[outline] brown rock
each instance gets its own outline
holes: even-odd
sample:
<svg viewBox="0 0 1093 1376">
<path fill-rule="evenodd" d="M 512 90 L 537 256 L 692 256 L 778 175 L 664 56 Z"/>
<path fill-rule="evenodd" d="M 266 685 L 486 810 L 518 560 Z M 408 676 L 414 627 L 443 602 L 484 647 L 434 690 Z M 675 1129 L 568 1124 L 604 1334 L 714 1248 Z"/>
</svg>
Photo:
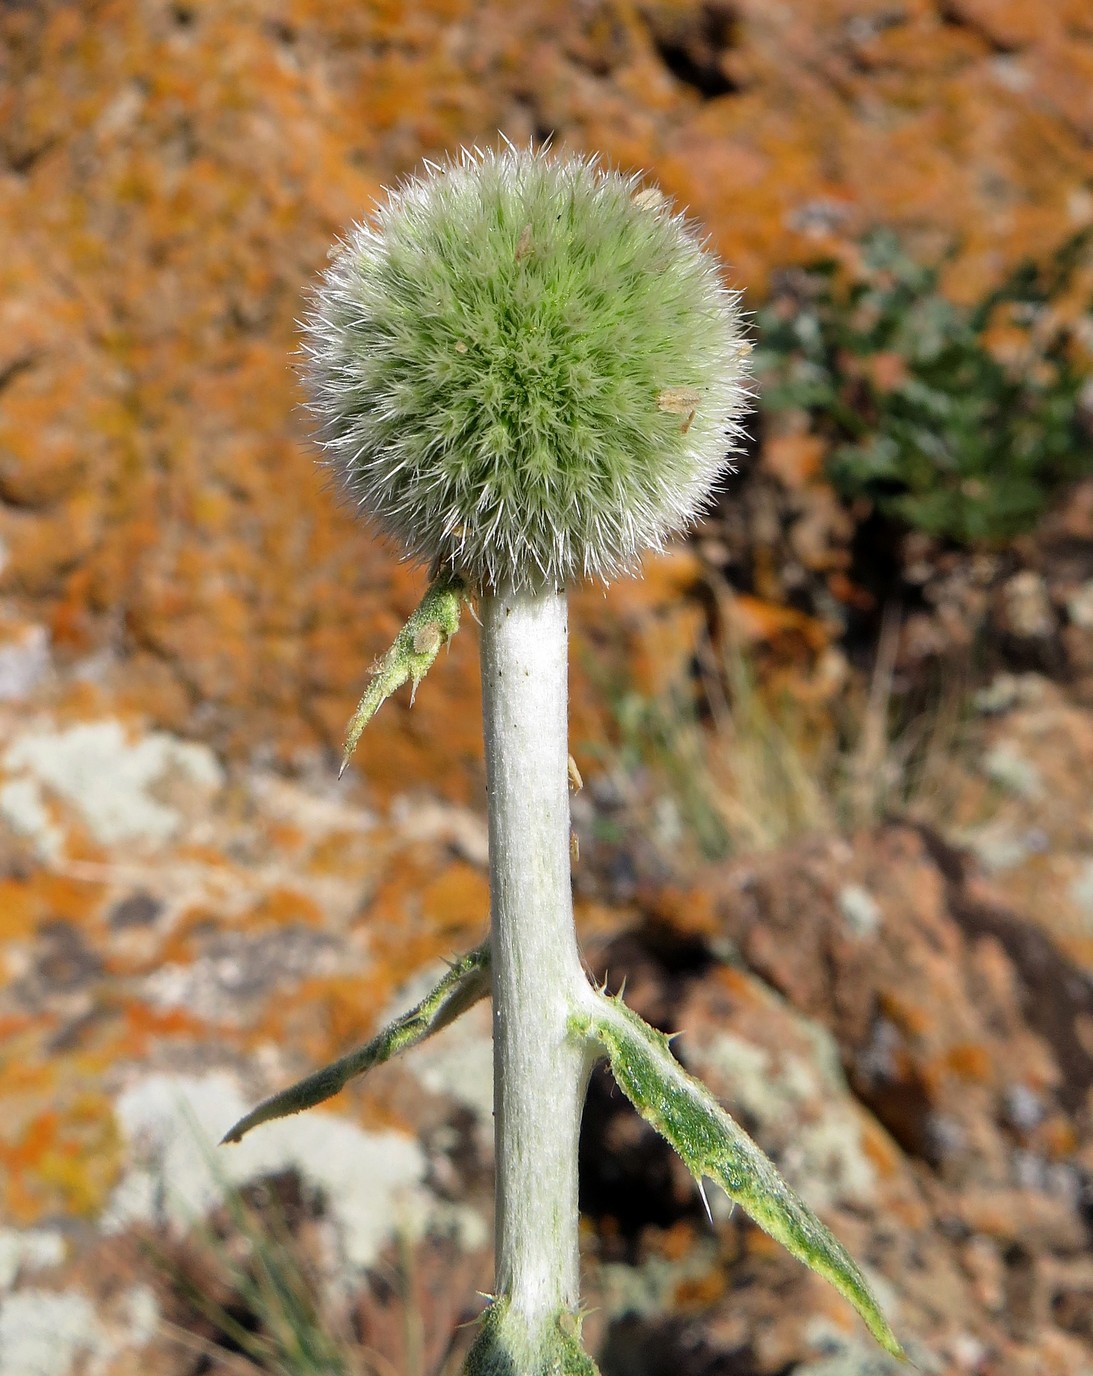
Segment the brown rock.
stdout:
<svg viewBox="0 0 1093 1376">
<path fill-rule="evenodd" d="M 1081 1145 L 1089 1140 L 1093 1060 L 1074 1060 L 1073 1019 L 1092 997 L 1068 967 L 1019 916 L 998 909 L 991 930 L 981 902 L 918 832 L 898 827 L 843 843 L 824 843 L 708 870 L 690 892 L 678 886 L 647 893 L 648 922 L 638 941 L 612 943 L 602 958 L 614 981 L 635 972 L 632 1000 L 663 1025 L 684 1033 L 675 1045 L 686 1064 L 704 1077 L 855 1252 L 891 1282 L 897 1330 L 933 1351 L 990 1353 L 999 1370 L 1022 1369 L 1032 1351 L 1056 1350 L 1059 1370 L 1079 1372 L 1086 1360 L 1069 1335 L 1082 1327 L 1082 1282 L 1068 1269 L 1084 1256 Z M 730 1262 L 735 1283 L 723 1302 L 712 1298 L 703 1331 L 704 1362 L 746 1346 L 765 1302 L 740 1261 Z M 807 1359 L 819 1319 L 801 1323 L 779 1320 L 779 1362 Z M 823 1297 L 783 1259 L 778 1270 L 796 1290 L 798 1315 L 816 1314 Z M 701 965 L 696 946 L 737 949 L 751 969 Z M 1047 980 L 1074 1004 L 1058 1018 L 1045 1006 Z M 680 1332 L 664 1361 L 687 1361 Z M 1065 1334 L 1055 1317 L 1061 1305 L 1073 1317 Z M 756 1369 L 779 1370 L 772 1354 Z"/>
</svg>

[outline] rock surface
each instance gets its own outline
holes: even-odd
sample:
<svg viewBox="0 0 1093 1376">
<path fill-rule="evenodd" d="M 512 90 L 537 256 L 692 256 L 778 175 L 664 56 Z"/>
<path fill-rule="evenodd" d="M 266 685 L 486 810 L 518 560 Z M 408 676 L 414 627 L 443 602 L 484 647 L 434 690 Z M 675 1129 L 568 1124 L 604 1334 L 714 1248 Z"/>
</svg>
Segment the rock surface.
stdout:
<svg viewBox="0 0 1093 1376">
<path fill-rule="evenodd" d="M 682 1030 L 678 1052 L 761 1140 L 805 1198 L 825 1215 L 877 1279 L 916 1361 L 924 1371 L 1081 1371 L 1089 1365 L 1089 1139 L 1093 1096 L 1093 987 L 1087 974 L 934 836 L 905 824 L 875 834 L 809 844 L 757 860 L 742 860 L 642 894 L 642 925 L 609 943 L 600 960 L 612 980 L 627 978 L 627 999 L 668 1030 Z M 813 1278 L 793 1266 L 748 1225 L 719 1224 L 702 1277 L 673 1275 L 627 1332 L 627 1370 L 714 1371 L 735 1360 L 747 1371 L 773 1373 L 842 1343 L 847 1363 L 859 1341 Z M 594 1095 L 593 1118 L 613 1148 L 594 1185 L 625 1220 L 628 1257 L 647 1272 L 666 1248 L 696 1253 L 676 1236 L 683 1227 L 706 1233 L 692 1189 L 614 1097 Z M 694 1296 L 667 1339 L 657 1314 L 669 1294 Z M 619 1235 L 601 1227 L 602 1249 L 616 1259 Z M 653 1187 L 661 1173 L 674 1179 L 674 1191 Z"/>
</svg>

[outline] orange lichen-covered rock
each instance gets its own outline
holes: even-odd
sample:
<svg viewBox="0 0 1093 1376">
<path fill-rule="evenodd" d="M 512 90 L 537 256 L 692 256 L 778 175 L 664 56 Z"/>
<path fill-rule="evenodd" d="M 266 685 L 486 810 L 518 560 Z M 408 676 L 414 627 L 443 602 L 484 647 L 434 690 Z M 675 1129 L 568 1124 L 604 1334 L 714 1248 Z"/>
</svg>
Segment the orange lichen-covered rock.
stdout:
<svg viewBox="0 0 1093 1376">
<path fill-rule="evenodd" d="M 265 741 L 282 760 L 336 747 L 390 607 L 420 593 L 421 576 L 400 569 L 325 491 L 300 415 L 291 359 L 305 290 L 336 231 L 423 154 L 507 132 L 517 141 L 552 128 L 558 139 L 652 171 L 705 222 L 740 282 L 761 289 L 767 268 L 879 220 L 935 228 L 964 242 L 954 290 L 973 291 L 1020 253 L 1046 247 L 1081 217 L 1091 160 L 1084 129 L 1090 41 L 1071 0 L 1049 0 L 1032 23 L 1020 5 L 921 1 L 905 6 L 744 2 L 729 16 L 686 2 L 587 11 L 564 0 L 525 8 L 454 0 L 358 10 L 287 0 L 275 6 L 138 5 L 11 7 L 1 19 L 7 60 L 2 119 L 3 412 L 0 416 L 0 588 L 40 606 L 64 661 L 99 650 L 121 631 L 124 654 L 147 657 L 139 679 L 152 711 L 178 717 L 166 678 L 203 703 L 202 734 L 236 753 Z M 421 716 L 447 719 L 450 743 L 442 756 L 414 745 L 415 725 L 397 705 L 357 765 L 383 794 L 429 764 L 435 784 L 465 799 L 480 781 L 473 738 L 450 732 L 468 715 L 447 710 L 470 691 L 474 653 L 453 647 L 447 678 L 435 674 Z M 112 692 L 125 692 L 126 672 L 103 665 Z"/>
</svg>

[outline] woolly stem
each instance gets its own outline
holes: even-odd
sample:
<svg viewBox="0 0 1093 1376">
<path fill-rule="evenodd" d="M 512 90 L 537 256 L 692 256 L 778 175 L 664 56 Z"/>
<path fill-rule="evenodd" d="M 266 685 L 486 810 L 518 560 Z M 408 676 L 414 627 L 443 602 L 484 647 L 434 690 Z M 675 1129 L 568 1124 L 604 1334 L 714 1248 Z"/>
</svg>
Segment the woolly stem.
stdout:
<svg viewBox="0 0 1093 1376">
<path fill-rule="evenodd" d="M 524 1336 L 529 1354 L 540 1350 L 564 1313 L 576 1313 L 578 1301 L 578 1224 L 577 1157 L 579 1123 L 593 1053 L 585 1039 L 572 1036 L 566 1025 L 574 1007 L 586 1002 L 589 990 L 576 945 L 570 884 L 567 718 L 567 606 L 564 592 L 499 592 L 481 597 L 483 706 L 489 818 L 495 1075 L 497 1296 L 505 1301 L 509 1325 Z"/>
</svg>

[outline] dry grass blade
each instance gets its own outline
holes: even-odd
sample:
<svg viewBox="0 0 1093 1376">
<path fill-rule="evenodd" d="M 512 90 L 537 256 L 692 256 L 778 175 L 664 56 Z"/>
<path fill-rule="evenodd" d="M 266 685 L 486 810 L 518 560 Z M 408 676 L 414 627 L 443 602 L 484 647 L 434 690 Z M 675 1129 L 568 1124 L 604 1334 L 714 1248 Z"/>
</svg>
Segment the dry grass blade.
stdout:
<svg viewBox="0 0 1093 1376">
<path fill-rule="evenodd" d="M 706 636 L 694 646 L 702 697 L 696 706 L 694 685 L 677 685 L 673 692 L 654 700 L 623 694 L 618 707 L 621 741 L 618 764 L 632 805 L 662 811 L 666 799 L 681 831 L 704 858 L 775 849 L 802 835 L 872 827 L 894 813 L 909 813 L 928 823 L 945 817 L 969 753 L 966 695 L 960 682 L 948 679 L 929 701 L 912 710 L 898 692 L 896 669 L 901 626 L 898 612 L 891 610 L 884 616 L 871 675 L 865 684 L 852 678 L 825 704 L 819 706 L 764 682 L 754 660 L 729 630 L 717 648 Z M 723 623 L 732 627 L 731 595 L 722 589 Z M 649 775 L 643 792 L 633 781 Z"/>
</svg>

